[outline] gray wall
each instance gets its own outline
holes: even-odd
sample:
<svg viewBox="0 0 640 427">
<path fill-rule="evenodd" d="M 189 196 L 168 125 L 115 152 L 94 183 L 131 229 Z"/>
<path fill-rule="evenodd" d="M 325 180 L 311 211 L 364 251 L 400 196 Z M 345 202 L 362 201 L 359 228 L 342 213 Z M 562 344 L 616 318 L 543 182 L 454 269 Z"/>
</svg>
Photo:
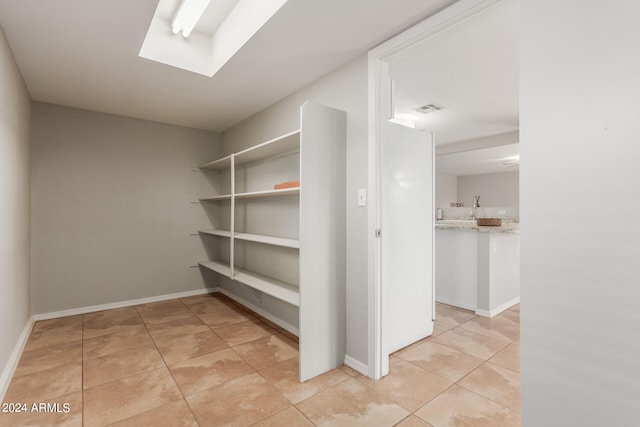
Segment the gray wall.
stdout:
<svg viewBox="0 0 640 427">
<path fill-rule="evenodd" d="M 448 208 L 451 202 L 456 202 L 458 197 L 458 177 L 455 175 L 436 172 L 435 181 L 435 192 L 436 190 L 435 199 L 436 207 Z"/>
<path fill-rule="evenodd" d="M 524 427 L 547 426 L 631 426 L 639 423 L 640 380 L 640 267 L 640 228 L 637 224 L 640 213 L 640 145 L 640 106 L 636 96 L 640 91 L 640 57 L 638 53 L 640 3 L 633 1 L 599 2 L 539 0 L 522 2 L 521 71 L 520 97 L 521 203 L 521 357 L 522 423 Z M 612 209 L 624 209 L 624 217 L 611 217 Z"/>
<path fill-rule="evenodd" d="M 219 135 L 209 132 L 42 103 L 34 103 L 31 124 L 32 218 L 32 307 L 34 313 L 44 313 L 193 290 L 205 287 L 199 269 L 188 267 L 207 257 L 199 237 L 188 235 L 207 223 L 206 215 L 200 205 L 188 203 L 206 193 L 204 175 L 190 169 L 218 156 L 220 151 Z"/>
<path fill-rule="evenodd" d="M 468 207 L 472 207 L 474 195 L 480 195 L 480 205 L 484 207 L 519 207 L 519 172 L 502 172 L 497 173 L 463 176 L 458 176 L 457 181 L 458 199 Z"/>
<path fill-rule="evenodd" d="M 269 139 L 289 131 L 299 128 L 299 109 L 305 101 L 309 100 L 342 110 L 347 111 L 347 303 L 347 355 L 365 364 L 367 363 L 368 310 L 367 299 L 367 208 L 357 206 L 357 189 L 367 187 L 367 63 L 366 56 L 362 56 L 244 121 L 230 128 L 222 134 L 223 149 L 226 154 Z"/>
<path fill-rule="evenodd" d="M 29 259 L 29 127 L 31 100 L 4 35 L 0 28 L 0 399 L 3 393 L 2 387 L 8 373 L 4 369 L 30 316 Z"/>
</svg>

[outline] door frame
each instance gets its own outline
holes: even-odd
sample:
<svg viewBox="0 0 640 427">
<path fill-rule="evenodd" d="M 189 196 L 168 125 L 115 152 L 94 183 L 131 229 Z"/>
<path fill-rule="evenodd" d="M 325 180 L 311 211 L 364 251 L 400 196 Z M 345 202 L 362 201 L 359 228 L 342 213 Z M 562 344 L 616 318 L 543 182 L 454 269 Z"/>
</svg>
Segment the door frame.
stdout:
<svg viewBox="0 0 640 427">
<path fill-rule="evenodd" d="M 368 377 L 378 379 L 388 374 L 389 370 L 386 338 L 383 333 L 385 316 L 382 296 L 384 284 L 381 280 L 381 243 L 375 232 L 381 227 L 381 150 L 383 134 L 382 130 L 383 122 L 393 116 L 392 86 L 389 74 L 389 64 L 395 56 L 402 53 L 413 46 L 481 12 L 504 0 L 461 0 L 439 12 L 369 51 L 368 56 L 368 181 L 369 195 L 368 218 Z"/>
</svg>

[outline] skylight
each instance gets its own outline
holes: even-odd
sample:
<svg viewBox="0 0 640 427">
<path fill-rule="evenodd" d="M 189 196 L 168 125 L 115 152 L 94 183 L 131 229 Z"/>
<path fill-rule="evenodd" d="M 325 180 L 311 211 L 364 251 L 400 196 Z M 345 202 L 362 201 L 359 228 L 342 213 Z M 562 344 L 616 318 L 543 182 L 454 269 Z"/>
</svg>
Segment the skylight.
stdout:
<svg viewBox="0 0 640 427">
<path fill-rule="evenodd" d="M 176 34 L 182 33 L 183 37 L 188 38 L 198 22 L 208 7 L 211 0 L 182 0 L 180 5 L 171 24 L 172 32 Z"/>
<path fill-rule="evenodd" d="M 157 7 L 139 54 L 141 57 L 196 73 L 211 77 L 242 48 L 242 46 L 262 28 L 288 0 L 216 0 L 211 2 L 207 0 L 160 0 Z M 196 17 L 192 27 L 182 22 L 181 14 L 186 4 L 194 2 L 195 8 L 190 16 L 201 15 Z"/>
</svg>

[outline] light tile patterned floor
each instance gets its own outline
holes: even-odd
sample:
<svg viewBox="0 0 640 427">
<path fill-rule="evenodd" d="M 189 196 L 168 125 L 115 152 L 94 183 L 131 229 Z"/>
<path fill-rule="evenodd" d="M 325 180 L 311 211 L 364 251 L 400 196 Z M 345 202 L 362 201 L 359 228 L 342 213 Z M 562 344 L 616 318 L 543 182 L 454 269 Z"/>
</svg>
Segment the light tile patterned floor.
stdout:
<svg viewBox="0 0 640 427">
<path fill-rule="evenodd" d="M 481 318 L 468 311 L 437 303 L 434 335 L 393 354 L 390 360 L 391 374 L 379 381 L 373 381 L 345 366 L 341 367 L 301 384 L 297 381 L 298 359 L 297 340 L 293 335 L 247 311 L 222 295 L 204 295 L 39 322 L 34 327 L 4 401 L 8 403 L 27 403 L 27 413 L 0 413 L 0 426 L 211 426 L 400 426 L 404 427 L 425 426 L 519 426 L 519 310 L 517 306 L 492 319 Z M 50 403 L 44 412 L 32 411 L 32 403 Z"/>
</svg>

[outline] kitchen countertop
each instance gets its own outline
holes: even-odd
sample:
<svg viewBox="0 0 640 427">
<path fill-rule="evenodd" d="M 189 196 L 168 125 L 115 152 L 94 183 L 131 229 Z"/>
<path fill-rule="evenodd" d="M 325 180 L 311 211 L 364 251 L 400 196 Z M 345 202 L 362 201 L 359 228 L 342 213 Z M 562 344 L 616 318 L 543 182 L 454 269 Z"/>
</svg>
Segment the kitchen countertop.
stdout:
<svg viewBox="0 0 640 427">
<path fill-rule="evenodd" d="M 468 231 L 486 232 L 493 233 L 510 233 L 519 234 L 519 223 L 513 222 L 503 222 L 501 226 L 478 226 L 475 220 L 442 220 L 434 222 L 436 230 Z"/>
</svg>

